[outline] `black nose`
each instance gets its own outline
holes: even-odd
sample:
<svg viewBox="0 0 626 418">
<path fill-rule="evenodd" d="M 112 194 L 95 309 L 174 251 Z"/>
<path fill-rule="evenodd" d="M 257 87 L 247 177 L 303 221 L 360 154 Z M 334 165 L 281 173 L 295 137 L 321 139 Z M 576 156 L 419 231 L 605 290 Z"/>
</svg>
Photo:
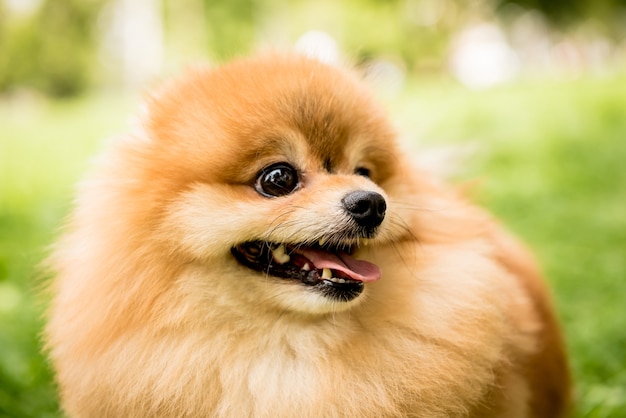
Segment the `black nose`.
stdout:
<svg viewBox="0 0 626 418">
<path fill-rule="evenodd" d="M 382 195 L 378 193 L 370 191 L 355 191 L 349 193 L 342 199 L 342 203 L 345 209 L 352 218 L 361 226 L 369 228 L 374 228 L 380 225 L 384 219 L 386 208 L 386 202 Z"/>
</svg>

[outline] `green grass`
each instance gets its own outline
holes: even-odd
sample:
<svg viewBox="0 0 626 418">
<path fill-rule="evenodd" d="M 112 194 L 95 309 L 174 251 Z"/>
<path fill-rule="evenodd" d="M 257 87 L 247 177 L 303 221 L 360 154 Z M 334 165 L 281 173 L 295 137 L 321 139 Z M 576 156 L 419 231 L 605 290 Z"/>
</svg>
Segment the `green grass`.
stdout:
<svg viewBox="0 0 626 418">
<path fill-rule="evenodd" d="M 478 178 L 477 199 L 489 207 L 534 249 L 551 283 L 565 330 L 578 392 L 578 415 L 582 417 L 626 417 L 626 199 L 626 79 L 619 77 L 601 80 L 587 79 L 568 83 L 552 81 L 529 82 L 482 92 L 470 92 L 448 83 L 412 84 L 389 107 L 414 142 L 429 145 L 473 143 L 478 150 L 464 162 L 461 179 Z M 58 416 L 50 372 L 39 352 L 38 332 L 41 328 L 41 308 L 35 304 L 34 288 L 39 280 L 38 266 L 69 207 L 73 186 L 87 166 L 88 159 L 106 136 L 124 131 L 130 108 L 128 100 L 105 97 L 94 97 L 67 102 L 0 103 L 0 417 L 35 417 Z"/>
</svg>

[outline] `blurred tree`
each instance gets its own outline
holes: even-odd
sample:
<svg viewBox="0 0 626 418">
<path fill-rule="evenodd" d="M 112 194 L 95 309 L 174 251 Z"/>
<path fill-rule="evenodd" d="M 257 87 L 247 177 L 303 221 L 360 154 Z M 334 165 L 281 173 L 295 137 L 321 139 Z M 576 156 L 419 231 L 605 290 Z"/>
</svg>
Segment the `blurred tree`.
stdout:
<svg viewBox="0 0 626 418">
<path fill-rule="evenodd" d="M 96 18 L 105 0 L 43 0 L 41 5 L 32 15 L 11 17 L 6 9 L 0 18 L 0 91 L 6 91 L 17 85 L 34 87 L 54 96 L 67 96 L 77 94 L 90 83 L 92 64 L 96 50 Z"/>
<path fill-rule="evenodd" d="M 493 18 L 494 10 L 505 17 L 512 10 L 534 9 L 543 13 L 554 25 L 567 29 L 589 18 L 596 18 L 589 27 L 603 35 L 612 35 L 614 39 L 621 39 L 626 33 L 626 0 L 419 0 L 153 0 L 163 7 L 165 31 L 162 41 L 166 48 L 186 51 L 178 55 L 188 58 L 188 52 L 219 61 L 250 52 L 260 39 L 278 45 L 295 40 L 305 32 L 314 29 L 325 31 L 338 41 L 343 49 L 362 61 L 382 56 L 394 59 L 408 70 L 441 70 L 445 65 L 445 55 L 454 34 L 469 22 Z M 16 86 L 33 87 L 55 96 L 67 96 L 77 94 L 93 84 L 98 66 L 97 53 L 102 40 L 102 26 L 106 19 L 98 19 L 104 6 L 116 3 L 112 0 L 30 0 L 0 1 L 0 94 Z M 31 14 L 16 14 L 12 9 L 21 2 L 39 5 Z"/>
<path fill-rule="evenodd" d="M 554 24 L 561 26 L 569 26 L 589 18 L 597 18 L 602 20 L 606 29 L 610 32 L 615 30 L 617 26 L 623 25 L 624 16 L 626 15 L 626 0 L 596 0 L 592 1 L 584 0 L 495 0 L 496 9 L 501 10 L 506 4 L 515 4 L 528 9 L 535 9 L 541 12 Z"/>
<path fill-rule="evenodd" d="M 205 6 L 206 22 L 209 46 L 210 51 L 215 54 L 215 58 L 222 60 L 231 57 L 237 53 L 247 52 L 254 44 L 255 36 L 255 26 L 258 22 L 263 3 L 261 0 L 203 0 Z"/>
<path fill-rule="evenodd" d="M 102 1 L 93 0 L 89 1 L 73 0 L 66 0 L 62 2 L 55 0 L 45 0 L 36 18 L 37 32 L 46 34 L 38 37 L 38 52 L 36 65 L 41 76 L 36 82 L 39 86 L 53 95 L 62 96 L 74 94 L 85 88 L 90 78 L 90 66 L 96 52 L 94 30 L 96 17 L 99 12 Z"/>
</svg>

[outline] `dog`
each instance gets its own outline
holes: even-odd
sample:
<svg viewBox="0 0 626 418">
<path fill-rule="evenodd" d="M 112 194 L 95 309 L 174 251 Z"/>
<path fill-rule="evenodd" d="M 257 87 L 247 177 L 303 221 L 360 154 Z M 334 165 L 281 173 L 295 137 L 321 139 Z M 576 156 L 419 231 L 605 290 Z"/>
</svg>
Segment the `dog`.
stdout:
<svg viewBox="0 0 626 418">
<path fill-rule="evenodd" d="M 56 374 L 63 411 L 72 417 L 557 417 L 567 414 L 571 392 L 566 353 L 547 289 L 530 254 L 485 211 L 471 203 L 458 189 L 413 165 L 396 140 L 397 135 L 386 114 L 356 73 L 295 54 L 274 52 L 237 60 L 216 68 L 195 68 L 152 93 L 134 131 L 111 142 L 79 190 L 75 209 L 49 261 L 55 275 L 50 283 L 51 300 L 45 332 L 46 348 Z"/>
</svg>

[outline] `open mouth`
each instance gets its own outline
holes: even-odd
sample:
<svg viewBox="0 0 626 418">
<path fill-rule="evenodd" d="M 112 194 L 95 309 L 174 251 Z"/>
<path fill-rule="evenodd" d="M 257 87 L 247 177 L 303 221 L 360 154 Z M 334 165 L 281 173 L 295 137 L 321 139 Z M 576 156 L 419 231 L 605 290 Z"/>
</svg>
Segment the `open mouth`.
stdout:
<svg viewBox="0 0 626 418">
<path fill-rule="evenodd" d="M 327 297 L 341 301 L 349 301 L 360 295 L 366 283 L 378 280 L 381 274 L 380 269 L 372 263 L 362 260 L 358 260 L 352 257 L 355 246 L 335 247 L 316 245 L 312 246 L 301 244 L 286 244 L 261 241 L 252 241 L 240 244 L 232 248 L 231 252 L 240 263 L 247 267 L 270 276 L 296 281 L 313 288 Z"/>
</svg>

